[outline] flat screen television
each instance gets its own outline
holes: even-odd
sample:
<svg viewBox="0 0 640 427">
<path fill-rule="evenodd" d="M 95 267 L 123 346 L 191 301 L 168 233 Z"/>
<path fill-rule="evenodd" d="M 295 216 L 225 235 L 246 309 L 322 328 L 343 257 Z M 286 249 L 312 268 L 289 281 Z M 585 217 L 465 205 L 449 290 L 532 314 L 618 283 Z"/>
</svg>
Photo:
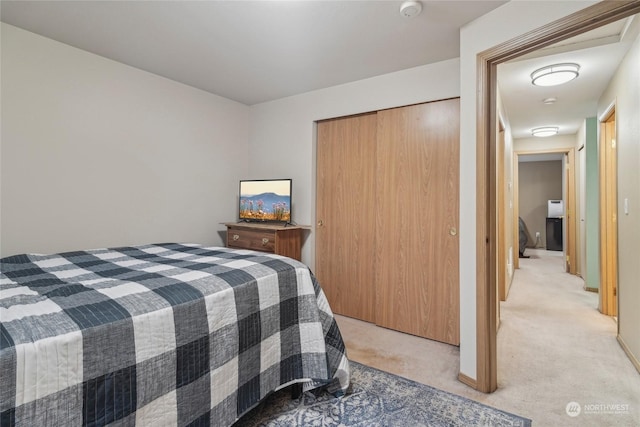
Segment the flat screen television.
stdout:
<svg viewBox="0 0 640 427">
<path fill-rule="evenodd" d="M 278 222 L 291 223 L 292 179 L 265 179 L 263 180 L 241 180 L 239 187 L 239 219 L 242 221 L 259 222 Z"/>
</svg>

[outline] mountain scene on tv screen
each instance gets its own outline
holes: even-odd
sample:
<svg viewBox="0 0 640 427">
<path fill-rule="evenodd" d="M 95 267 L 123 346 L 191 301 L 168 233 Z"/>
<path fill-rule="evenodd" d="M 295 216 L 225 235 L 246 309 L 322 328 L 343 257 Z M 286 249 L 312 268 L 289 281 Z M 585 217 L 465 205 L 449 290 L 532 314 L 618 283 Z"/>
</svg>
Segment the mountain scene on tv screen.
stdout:
<svg viewBox="0 0 640 427">
<path fill-rule="evenodd" d="M 240 206 L 240 218 L 249 220 L 264 221 L 283 221 L 287 222 L 291 220 L 290 207 L 290 196 L 283 196 L 272 192 L 268 192 L 250 196 L 245 195 L 241 195 Z"/>
</svg>

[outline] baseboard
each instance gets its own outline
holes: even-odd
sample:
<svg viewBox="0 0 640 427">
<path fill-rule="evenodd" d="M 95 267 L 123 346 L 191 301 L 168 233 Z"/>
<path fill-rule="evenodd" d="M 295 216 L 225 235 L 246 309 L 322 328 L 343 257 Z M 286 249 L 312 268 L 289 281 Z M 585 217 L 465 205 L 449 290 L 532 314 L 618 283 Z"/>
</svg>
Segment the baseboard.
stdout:
<svg viewBox="0 0 640 427">
<path fill-rule="evenodd" d="M 599 292 L 599 289 L 598 288 L 594 288 L 585 286 L 584 289 L 585 291 L 597 293 Z"/>
<path fill-rule="evenodd" d="M 617 340 L 624 351 L 638 372 L 640 373 L 640 362 L 631 351 L 626 344 L 620 335 L 618 333 L 617 338 Z M 461 375 L 463 374 L 458 374 Z"/>
<path fill-rule="evenodd" d="M 473 379 L 469 377 L 462 373 L 458 373 L 458 380 L 464 384 L 472 388 L 477 390 L 477 383 L 476 379 Z"/>
</svg>

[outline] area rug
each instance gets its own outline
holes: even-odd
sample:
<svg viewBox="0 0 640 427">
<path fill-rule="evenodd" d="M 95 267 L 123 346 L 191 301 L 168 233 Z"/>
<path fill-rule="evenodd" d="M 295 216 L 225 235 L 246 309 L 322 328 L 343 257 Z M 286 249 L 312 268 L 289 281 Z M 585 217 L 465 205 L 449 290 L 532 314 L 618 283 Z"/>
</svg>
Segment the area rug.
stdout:
<svg viewBox="0 0 640 427">
<path fill-rule="evenodd" d="M 361 427 L 390 426 L 414 427 L 421 426 L 516 426 L 531 427 L 531 420 L 425 385 L 351 361 L 351 384 L 349 392 L 345 396 L 335 397 L 325 392 L 306 392 L 296 399 L 292 399 L 290 390 L 283 390 L 273 394 L 237 422 L 233 427 L 271 426 L 275 427 L 306 426 L 357 426 Z"/>
</svg>

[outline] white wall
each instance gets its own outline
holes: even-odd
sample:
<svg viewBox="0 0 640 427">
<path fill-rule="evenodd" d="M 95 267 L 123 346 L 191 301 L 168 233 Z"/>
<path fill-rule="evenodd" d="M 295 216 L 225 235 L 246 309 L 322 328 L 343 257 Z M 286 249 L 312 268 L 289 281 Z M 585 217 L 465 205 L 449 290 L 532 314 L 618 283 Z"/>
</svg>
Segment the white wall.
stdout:
<svg viewBox="0 0 640 427">
<path fill-rule="evenodd" d="M 190 241 L 222 245 L 218 231 L 224 228 L 217 223 L 236 218 L 237 181 L 247 168 L 248 108 L 243 105 L 101 57 L 2 23 L 1 30 L 2 115 L 1 146 L 1 256 L 27 252 L 54 252 L 95 247 L 168 241 Z"/>
<path fill-rule="evenodd" d="M 505 298 L 508 294 L 514 273 L 514 258 L 518 256 L 518 248 L 513 248 L 514 238 L 514 189 L 513 140 L 508 113 L 503 103 L 499 87 L 497 92 L 497 113 L 500 121 L 504 127 L 504 205 L 505 203 L 503 215 L 505 231 L 504 235 L 506 246 L 506 259 L 505 264 L 506 270 L 505 281 Z M 496 314 L 499 323 L 500 315 L 500 310 L 498 309 Z M 497 296 L 499 302 L 500 296 L 498 291 Z"/>
<path fill-rule="evenodd" d="M 565 135 L 567 134 L 541 138 L 537 137 L 519 138 L 514 140 L 514 151 L 519 152 L 527 152 L 531 153 L 538 152 L 544 152 L 558 150 L 568 150 L 576 147 L 578 135 L 577 134 Z"/>
<path fill-rule="evenodd" d="M 476 360 L 476 221 L 476 166 L 477 66 L 477 55 L 486 50 L 553 21 L 596 3 L 592 1 L 556 1 L 552 2 L 522 1 L 511 1 L 461 28 L 460 67 L 461 118 L 460 207 L 460 251 L 461 267 L 460 271 L 461 319 L 460 372 L 470 378 L 476 378 L 477 369 Z"/>
<path fill-rule="evenodd" d="M 640 35 L 636 40 L 619 67 L 614 77 L 598 102 L 598 118 L 603 119 L 602 115 L 611 104 L 615 102 L 616 126 L 616 141 L 618 165 L 618 285 L 618 317 L 619 337 L 633 357 L 637 368 L 640 369 L 640 294 L 639 279 L 640 275 L 640 265 L 638 261 L 640 252 Z M 624 199 L 628 199 L 629 213 L 624 212 Z"/>
<path fill-rule="evenodd" d="M 252 106 L 250 118 L 251 128 L 249 139 L 249 178 L 293 177 L 293 220 L 299 224 L 308 225 L 315 224 L 315 121 L 400 106 L 455 97 L 459 96 L 459 84 L 458 77 L 459 61 L 454 59 L 320 90 Z M 315 234 L 310 231 L 303 246 L 302 260 L 313 268 L 315 255 Z"/>
</svg>

